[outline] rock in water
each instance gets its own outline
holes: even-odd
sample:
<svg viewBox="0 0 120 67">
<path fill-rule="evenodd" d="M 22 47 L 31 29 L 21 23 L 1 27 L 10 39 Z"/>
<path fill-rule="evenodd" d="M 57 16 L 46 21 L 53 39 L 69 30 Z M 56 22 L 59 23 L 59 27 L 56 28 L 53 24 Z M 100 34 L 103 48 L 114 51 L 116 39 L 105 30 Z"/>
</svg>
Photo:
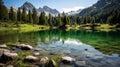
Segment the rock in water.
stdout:
<svg viewBox="0 0 120 67">
<path fill-rule="evenodd" d="M 23 50 L 29 50 L 33 49 L 33 47 L 29 45 L 21 44 L 19 47 Z"/>
<path fill-rule="evenodd" d="M 18 55 L 17 53 L 13 53 L 5 52 L 1 55 L 0 60 L 1 63 L 6 63 L 15 59 Z"/>
<path fill-rule="evenodd" d="M 56 67 L 56 63 L 53 59 L 49 61 L 48 66 L 51 67 Z"/>
<path fill-rule="evenodd" d="M 86 61 L 76 61 L 75 63 L 79 66 L 86 66 Z"/>
<path fill-rule="evenodd" d="M 26 56 L 24 59 L 25 62 L 33 62 L 37 61 L 38 58 L 33 56 Z"/>
<path fill-rule="evenodd" d="M 7 45 L 3 44 L 4 45 L 0 45 L 0 48 L 7 48 Z"/>
<path fill-rule="evenodd" d="M 12 65 L 7 65 L 7 67 L 15 67 Z"/>
<path fill-rule="evenodd" d="M 4 55 L 14 58 L 15 58 L 19 55 L 16 53 L 11 53 L 8 52 L 4 53 Z"/>
<path fill-rule="evenodd" d="M 63 64 L 68 64 L 75 61 L 75 59 L 68 56 L 64 56 L 63 58 L 62 56 L 61 62 L 65 63 Z"/>
<path fill-rule="evenodd" d="M 4 49 L 0 49 L 0 56 L 4 53 L 8 52 L 9 54 L 10 52 L 10 50 Z"/>
<path fill-rule="evenodd" d="M 43 65 L 47 63 L 48 61 L 48 57 L 44 57 L 46 58 L 41 58 L 40 63 L 41 64 Z"/>
<path fill-rule="evenodd" d="M 38 52 L 34 52 L 33 55 L 35 56 L 39 56 L 41 54 Z"/>
</svg>

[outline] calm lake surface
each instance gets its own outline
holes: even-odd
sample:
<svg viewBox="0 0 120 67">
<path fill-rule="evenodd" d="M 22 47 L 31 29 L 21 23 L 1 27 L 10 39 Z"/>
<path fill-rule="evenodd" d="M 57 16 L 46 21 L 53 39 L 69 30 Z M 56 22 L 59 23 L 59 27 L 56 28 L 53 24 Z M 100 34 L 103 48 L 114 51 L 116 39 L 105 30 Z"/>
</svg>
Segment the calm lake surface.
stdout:
<svg viewBox="0 0 120 67">
<path fill-rule="evenodd" d="M 45 50 L 41 52 L 41 55 L 48 55 L 52 56 L 57 55 L 61 55 L 70 56 L 74 58 L 78 61 L 86 61 L 86 67 L 120 67 L 120 32 L 115 31 L 113 32 L 107 32 L 89 31 L 83 31 L 85 30 L 79 31 L 71 30 L 71 31 L 53 30 L 45 30 L 47 31 L 30 32 L 25 33 L 21 33 L 18 31 L 13 31 L 9 32 L 5 31 L 6 32 L 0 32 L 0 44 L 11 44 L 19 42 L 25 43 L 29 43 L 30 44 L 36 48 L 39 49 L 39 48 Z M 73 67 L 77 67 L 75 66 L 73 65 Z"/>
</svg>

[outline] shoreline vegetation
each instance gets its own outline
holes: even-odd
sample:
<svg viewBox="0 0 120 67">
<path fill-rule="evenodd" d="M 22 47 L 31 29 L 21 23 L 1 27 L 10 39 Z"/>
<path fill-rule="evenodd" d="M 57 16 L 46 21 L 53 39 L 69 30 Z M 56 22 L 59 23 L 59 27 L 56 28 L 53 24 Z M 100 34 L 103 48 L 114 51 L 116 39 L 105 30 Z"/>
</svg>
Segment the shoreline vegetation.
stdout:
<svg viewBox="0 0 120 67">
<path fill-rule="evenodd" d="M 45 26 L 37 25 L 33 24 L 35 25 L 31 24 L 21 24 L 17 25 L 12 23 L 10 24 L 1 23 L 0 26 L 0 31 L 14 31 L 27 32 L 34 31 L 45 30 L 49 29 L 49 26 Z"/>
<path fill-rule="evenodd" d="M 1 22 L 0 25 L 0 31 L 18 31 L 23 32 L 38 31 L 44 30 L 55 29 L 60 29 L 60 28 L 55 26 L 53 27 L 52 27 L 48 25 L 44 25 L 30 24 L 20 24 L 8 23 L 10 24 Z M 72 30 L 85 30 L 90 31 L 94 30 L 99 31 L 103 31 L 107 32 L 112 31 L 120 30 L 120 28 L 117 28 L 117 25 L 103 24 L 97 24 L 93 26 L 93 24 L 82 24 L 80 25 L 66 25 L 64 29 L 62 29 L 67 31 Z"/>
</svg>

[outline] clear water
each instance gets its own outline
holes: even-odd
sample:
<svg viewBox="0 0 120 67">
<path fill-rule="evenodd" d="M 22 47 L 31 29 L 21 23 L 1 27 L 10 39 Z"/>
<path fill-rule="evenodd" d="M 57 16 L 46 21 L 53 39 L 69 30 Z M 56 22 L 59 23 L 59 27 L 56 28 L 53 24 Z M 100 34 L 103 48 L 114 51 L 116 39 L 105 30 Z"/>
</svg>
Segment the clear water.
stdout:
<svg viewBox="0 0 120 67">
<path fill-rule="evenodd" d="M 86 61 L 86 67 L 119 67 L 120 65 L 120 32 L 114 31 L 116 32 L 98 32 L 94 31 L 90 32 L 84 31 L 76 31 L 70 30 L 72 31 L 53 30 L 47 30 L 45 31 L 32 32 L 24 33 L 20 33 L 19 31 L 15 31 L 11 33 L 12 32 L 1 32 L 0 35 L 0 42 L 1 44 L 6 43 L 15 43 L 19 41 L 23 43 L 28 43 L 34 46 L 36 47 L 34 48 L 39 48 L 45 50 L 41 52 L 41 54 L 46 55 L 62 55 L 74 57 L 76 60 L 77 61 Z"/>
</svg>

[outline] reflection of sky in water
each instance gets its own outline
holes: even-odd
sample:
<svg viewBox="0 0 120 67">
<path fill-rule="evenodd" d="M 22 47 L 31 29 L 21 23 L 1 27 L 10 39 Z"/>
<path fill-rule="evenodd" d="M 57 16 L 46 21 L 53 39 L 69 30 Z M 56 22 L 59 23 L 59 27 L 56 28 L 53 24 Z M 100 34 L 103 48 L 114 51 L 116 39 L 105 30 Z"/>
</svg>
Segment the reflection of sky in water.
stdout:
<svg viewBox="0 0 120 67">
<path fill-rule="evenodd" d="M 73 44 L 76 45 L 83 45 L 83 43 L 78 41 L 79 40 L 69 39 L 65 41 L 64 44 L 73 45 Z"/>
<path fill-rule="evenodd" d="M 54 53 L 56 55 L 68 55 L 74 57 L 78 60 L 83 60 L 87 61 L 89 65 L 97 67 L 103 66 L 108 67 L 112 67 L 110 66 L 115 67 L 119 67 L 120 63 L 120 56 L 119 58 L 118 54 L 108 55 L 106 55 L 99 51 L 95 49 L 93 49 L 95 48 L 89 45 L 87 45 L 78 40 L 74 39 L 68 39 L 63 42 L 62 39 L 58 40 L 58 41 L 54 39 L 55 41 L 50 42 L 49 45 L 47 42 L 47 44 L 40 42 L 37 43 L 40 44 L 36 47 L 39 48 L 39 47 L 47 51 L 49 55 L 49 53 Z M 49 40 L 45 40 L 48 42 L 49 42 Z"/>
</svg>

